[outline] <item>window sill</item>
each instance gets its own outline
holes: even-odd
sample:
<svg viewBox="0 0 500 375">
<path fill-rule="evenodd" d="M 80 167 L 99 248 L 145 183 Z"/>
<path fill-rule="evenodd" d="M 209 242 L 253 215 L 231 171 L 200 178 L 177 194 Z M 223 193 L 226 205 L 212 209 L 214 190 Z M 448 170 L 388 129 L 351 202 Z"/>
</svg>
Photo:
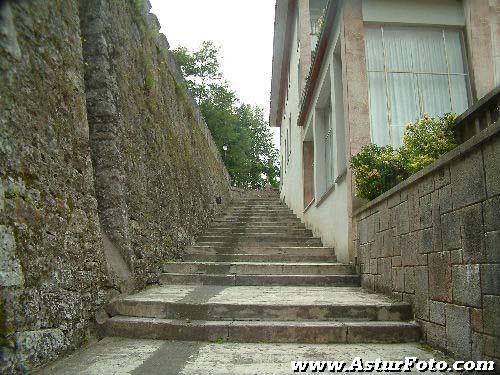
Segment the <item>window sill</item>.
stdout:
<svg viewBox="0 0 500 375">
<path fill-rule="evenodd" d="M 304 214 L 308 211 L 311 206 L 313 206 L 313 205 L 315 201 L 314 197 L 306 206 L 303 211 Z"/>
<path fill-rule="evenodd" d="M 316 207 L 319 207 L 331 194 L 335 189 L 335 182 L 321 197 L 317 202 L 316 205 Z"/>
<path fill-rule="evenodd" d="M 347 168 L 344 168 L 342 172 L 337 176 L 335 180 L 335 184 L 339 183 L 346 175 L 347 173 Z"/>
</svg>

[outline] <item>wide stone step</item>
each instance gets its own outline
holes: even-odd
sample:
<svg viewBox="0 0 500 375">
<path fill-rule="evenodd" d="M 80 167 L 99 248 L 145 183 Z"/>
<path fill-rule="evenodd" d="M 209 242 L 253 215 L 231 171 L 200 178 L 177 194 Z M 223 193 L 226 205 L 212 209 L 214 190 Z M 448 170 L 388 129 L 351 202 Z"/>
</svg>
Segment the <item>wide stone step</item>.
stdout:
<svg viewBox="0 0 500 375">
<path fill-rule="evenodd" d="M 307 229 L 304 224 L 297 220 L 295 221 L 291 221 L 287 223 L 271 222 L 265 223 L 267 222 L 253 221 L 255 222 L 235 221 L 220 221 L 212 225 L 209 229 L 230 228 L 231 230 L 244 229 L 263 229 L 271 231 L 276 231 L 280 232 L 289 229 L 293 230 L 298 229 Z"/>
<path fill-rule="evenodd" d="M 338 263 L 293 263 L 245 262 L 176 262 L 174 263 L 167 263 L 163 265 L 163 271 L 167 273 L 208 274 L 225 274 L 248 275 L 349 275 L 354 273 L 353 267 L 349 265 Z"/>
<path fill-rule="evenodd" d="M 222 223 L 241 224 L 253 225 L 263 225 L 267 226 L 272 225 L 287 225 L 285 226 L 294 225 L 304 225 L 297 217 L 284 218 L 268 217 L 265 218 L 261 217 L 241 217 L 227 216 L 214 220 L 213 224 L 214 226 L 218 225 Z"/>
<path fill-rule="evenodd" d="M 196 243 L 199 245 L 222 246 L 230 247 L 231 246 L 310 246 L 322 246 L 322 243 L 320 239 L 306 236 L 270 236 L 248 235 L 243 236 L 203 236 L 199 237 Z"/>
<path fill-rule="evenodd" d="M 321 240 L 300 230 L 296 233 L 288 233 L 286 232 L 282 233 L 278 232 L 256 233 L 233 232 L 219 233 L 212 233 L 208 232 L 201 235 L 196 240 L 201 242 L 206 241 L 212 241 L 225 242 L 223 241 L 235 242 L 243 240 L 258 241 L 278 240 L 283 241 L 287 241 L 291 240 L 296 241 L 301 240 L 305 241 L 312 240 Z"/>
<path fill-rule="evenodd" d="M 412 319 L 411 307 L 408 303 L 396 302 L 387 297 L 367 292 L 361 288 L 337 287 L 315 287 L 223 286 L 192 286 L 171 285 L 152 288 L 137 294 L 121 298 L 106 307 L 111 317 L 116 315 L 176 319 L 205 320 L 316 320 L 338 321 L 357 320 L 382 321 L 403 321 Z"/>
<path fill-rule="evenodd" d="M 159 278 L 160 284 L 175 285 L 201 285 L 240 286 L 360 286 L 360 275 L 246 275 L 224 274 L 196 274 L 174 273 L 162 273 Z"/>
<path fill-rule="evenodd" d="M 312 237 L 312 231 L 305 229 L 301 229 L 282 227 L 269 227 L 247 228 L 216 227 L 212 227 L 204 233 L 205 236 L 220 235 L 243 236 L 249 234 L 258 234 L 265 237 L 269 234 L 273 236 L 276 235 L 296 236 L 307 237 Z"/>
<path fill-rule="evenodd" d="M 337 260 L 336 255 L 329 255 L 325 256 L 317 255 L 298 255 L 276 254 L 253 254 L 231 253 L 205 254 L 199 253 L 192 253 L 183 255 L 183 260 L 185 261 L 216 262 L 301 262 L 324 263 L 336 262 Z"/>
<path fill-rule="evenodd" d="M 300 321 L 216 321 L 196 320 L 192 321 L 168 319 L 115 316 L 103 323 L 102 328 L 105 335 L 133 338 L 192 341 L 241 342 L 298 343 L 385 343 L 414 342 L 420 340 L 420 327 L 414 322 L 396 322 L 390 321 L 374 322 L 362 322 L 356 321 L 350 322 Z"/>
<path fill-rule="evenodd" d="M 293 212 L 289 211 L 282 211 L 278 212 L 274 211 L 263 212 L 245 211 L 227 211 L 223 217 L 227 217 L 250 218 L 255 218 L 264 219 L 268 218 L 287 219 L 297 219 L 297 216 Z"/>
<path fill-rule="evenodd" d="M 318 246 L 317 247 L 311 246 L 252 246 L 221 246 L 199 245 L 192 245 L 187 248 L 187 254 L 199 254 L 212 255 L 233 253 L 246 254 L 257 254 L 278 255 L 301 256 L 334 256 L 334 248 Z"/>
</svg>

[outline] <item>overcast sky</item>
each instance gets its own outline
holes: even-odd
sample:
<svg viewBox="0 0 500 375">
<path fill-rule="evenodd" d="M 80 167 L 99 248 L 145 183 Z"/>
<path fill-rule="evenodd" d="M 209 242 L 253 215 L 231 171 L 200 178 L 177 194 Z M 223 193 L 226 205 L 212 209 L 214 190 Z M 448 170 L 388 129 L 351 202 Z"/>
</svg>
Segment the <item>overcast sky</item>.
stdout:
<svg viewBox="0 0 500 375">
<path fill-rule="evenodd" d="M 275 0 L 150 0 L 152 5 L 152 11 L 158 18 L 161 25 L 161 31 L 166 35 L 172 49 L 180 45 L 192 49 L 197 49 L 203 40 L 213 40 L 221 49 L 223 74 L 230 83 L 232 88 L 243 102 L 262 107 L 267 120 L 269 112 L 270 84 L 271 84 L 274 13 Z M 279 132 L 275 132 L 275 144 L 279 138 Z"/>
</svg>

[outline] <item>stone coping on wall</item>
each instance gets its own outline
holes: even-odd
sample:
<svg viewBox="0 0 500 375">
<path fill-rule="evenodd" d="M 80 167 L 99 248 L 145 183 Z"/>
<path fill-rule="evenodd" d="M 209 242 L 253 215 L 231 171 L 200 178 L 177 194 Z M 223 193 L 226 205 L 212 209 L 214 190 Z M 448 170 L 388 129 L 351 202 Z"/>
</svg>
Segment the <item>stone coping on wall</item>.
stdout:
<svg viewBox="0 0 500 375">
<path fill-rule="evenodd" d="M 436 171 L 460 157 L 468 153 L 493 137 L 500 132 L 500 121 L 498 121 L 491 125 L 483 131 L 460 145 L 420 171 L 414 174 L 405 180 L 381 195 L 365 204 L 356 210 L 355 211 L 353 217 L 355 217 L 368 210 L 385 200 L 394 194 L 402 190 L 428 175 Z"/>
</svg>

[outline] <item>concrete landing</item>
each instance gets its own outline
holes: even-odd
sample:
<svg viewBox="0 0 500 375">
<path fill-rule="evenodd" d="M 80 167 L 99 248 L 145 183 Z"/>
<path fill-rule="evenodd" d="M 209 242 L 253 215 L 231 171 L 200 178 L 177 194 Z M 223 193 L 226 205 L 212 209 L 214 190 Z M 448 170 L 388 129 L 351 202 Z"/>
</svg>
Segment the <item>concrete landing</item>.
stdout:
<svg viewBox="0 0 500 375">
<path fill-rule="evenodd" d="M 386 360 L 402 360 L 406 357 L 414 356 L 422 360 L 433 358 L 438 361 L 444 360 L 451 364 L 451 359 L 436 351 L 432 351 L 417 344 L 334 344 L 328 345 L 306 344 L 283 344 L 213 343 L 180 341 L 138 340 L 118 338 L 106 338 L 90 347 L 80 351 L 42 370 L 39 374 L 54 375 L 123 375 L 127 374 L 138 375 L 271 375 L 293 374 L 290 361 L 321 360 L 341 360 L 349 363 L 355 356 L 367 361 L 379 358 Z M 376 372 L 380 374 L 391 374 L 387 372 Z M 441 372 L 432 372 L 433 375 Z"/>
</svg>

